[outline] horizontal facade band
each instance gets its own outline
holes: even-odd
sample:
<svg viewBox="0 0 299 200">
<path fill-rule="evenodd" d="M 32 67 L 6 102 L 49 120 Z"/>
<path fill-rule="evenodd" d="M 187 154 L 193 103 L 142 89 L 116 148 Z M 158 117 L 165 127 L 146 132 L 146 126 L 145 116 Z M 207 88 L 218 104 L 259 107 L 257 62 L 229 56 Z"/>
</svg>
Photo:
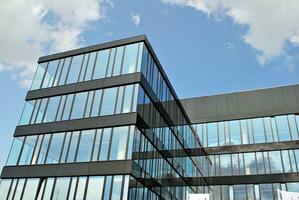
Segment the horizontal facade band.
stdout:
<svg viewBox="0 0 299 200">
<path fill-rule="evenodd" d="M 107 88 L 120 86 L 124 85 L 128 85 L 140 82 L 140 79 L 141 73 L 139 72 L 135 73 L 133 73 L 129 74 L 106 78 L 88 81 L 69 84 L 60 86 L 41 89 L 29 91 L 26 96 L 26 101 L 31 100 L 47 97 L 62 95 L 73 93 L 88 91 Z"/>
<path fill-rule="evenodd" d="M 299 140 L 295 140 L 297 141 L 287 141 L 281 142 L 265 143 L 253 144 L 237 145 L 225 146 L 209 147 L 205 148 L 206 152 L 210 155 L 222 154 L 239 153 L 253 152 L 266 151 L 283 150 L 294 149 L 298 149 L 299 147 Z M 197 151 L 195 150 L 189 150 L 192 155 L 197 155 Z"/>
<path fill-rule="evenodd" d="M 280 173 L 278 174 L 271 174 L 253 175 L 249 175 L 227 176 L 223 176 L 205 177 L 209 184 L 209 186 L 218 185 L 225 185 L 248 184 L 252 184 L 275 183 L 298 182 L 299 180 L 299 173 Z M 179 178 L 166 178 L 159 180 L 163 183 L 163 187 L 175 187 L 186 186 L 186 183 L 184 182 Z M 188 185 L 195 186 L 205 186 L 207 185 L 203 177 L 186 177 L 184 180 L 188 182 Z M 143 179 L 142 181 L 145 186 L 150 187 L 158 187 L 160 186 L 150 179 Z M 132 181 L 131 180 L 130 185 L 130 186 L 135 187 L 139 187 Z"/>
<path fill-rule="evenodd" d="M 115 161 L 106 161 L 96 162 L 82 163 L 60 164 L 37 165 L 19 166 L 8 166 L 4 167 L 1 174 L 1 178 L 33 178 L 52 177 L 56 177 L 79 176 L 87 176 L 98 175 L 96 176 L 105 175 L 121 175 L 130 174 L 132 166 L 132 161 L 128 160 L 119 160 Z"/>
<path fill-rule="evenodd" d="M 281 150 L 298 149 L 299 147 L 299 142 L 298 140 L 296 141 L 292 141 L 278 142 L 268 143 L 252 144 L 240 145 L 222 146 L 212 147 L 202 148 L 186 149 L 185 151 L 178 149 L 180 150 L 171 150 L 169 151 L 172 156 L 177 157 L 184 157 L 187 151 L 190 156 L 196 156 L 215 155 L 224 154 L 245 153 L 252 152 L 273 151 Z M 145 159 L 149 159 L 153 158 L 153 152 L 133 152 L 132 157 L 134 158 Z M 157 157 L 156 155 L 155 158 Z"/>
<path fill-rule="evenodd" d="M 121 126 L 132 125 L 136 124 L 137 117 L 137 113 L 129 113 L 113 115 L 94 117 L 89 118 L 53 122 L 38 124 L 27 125 L 17 126 L 14 133 L 14 136 L 21 136 L 41 134 L 59 132 L 71 131 L 91 129 L 100 128 L 112 127 Z"/>
</svg>

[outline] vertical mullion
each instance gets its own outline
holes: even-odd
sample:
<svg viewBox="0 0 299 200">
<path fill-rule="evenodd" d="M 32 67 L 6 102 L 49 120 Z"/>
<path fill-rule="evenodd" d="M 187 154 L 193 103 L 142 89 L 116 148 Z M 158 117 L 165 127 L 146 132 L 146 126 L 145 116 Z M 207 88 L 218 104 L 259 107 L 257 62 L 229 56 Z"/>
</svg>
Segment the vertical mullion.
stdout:
<svg viewBox="0 0 299 200">
<path fill-rule="evenodd" d="M 57 81 L 57 87 L 59 85 L 59 81 L 60 81 L 63 70 L 66 58 L 64 58 L 62 62 L 61 68 L 59 74 Z"/>
<path fill-rule="evenodd" d="M 24 147 L 26 142 L 27 136 L 24 136 L 24 138 L 21 148 L 20 153 L 17 160 L 16 164 L 18 167 L 23 151 Z"/>
<path fill-rule="evenodd" d="M 48 154 L 52 141 L 53 134 L 51 134 L 48 145 L 45 156 L 44 163 L 41 164 L 45 164 L 47 160 Z"/>
<path fill-rule="evenodd" d="M 138 43 L 137 55 L 137 59 L 136 60 L 134 72 L 138 71 L 137 70 L 137 67 L 139 63 L 138 60 L 139 62 L 140 51 L 139 53 L 140 49 L 141 43 Z M 141 54 L 141 59 L 142 57 L 142 52 Z M 140 64 L 141 66 L 141 63 Z M 140 70 L 141 72 L 141 69 Z"/>
<path fill-rule="evenodd" d="M 55 122 L 57 119 L 58 115 L 61 105 L 60 106 L 62 99 L 63 96 L 60 96 L 60 97 L 57 109 L 56 114 L 54 120 Z"/>
<path fill-rule="evenodd" d="M 55 79 L 56 79 L 59 68 L 60 67 L 61 59 L 59 59 L 58 62 L 56 69 L 55 74 L 53 78 L 53 82 L 50 87 L 53 87 L 55 83 Z"/>
<path fill-rule="evenodd" d="M 85 59 L 87 55 L 89 58 L 89 54 L 83 54 L 83 57 L 81 63 L 79 72 L 78 77 L 76 83 L 80 82 L 81 74 L 84 67 L 83 65 L 85 64 Z M 83 79 L 81 80 L 84 80 L 84 73 L 83 75 Z M 88 62 L 88 57 L 87 59 L 87 64 Z"/>
<path fill-rule="evenodd" d="M 34 118 L 35 111 L 35 107 L 38 106 L 38 109 L 39 109 L 40 104 L 41 100 L 42 99 L 39 99 L 35 100 L 33 108 L 33 110 L 30 117 L 29 124 L 31 124 L 32 120 L 33 116 Z M 36 113 L 38 114 L 38 110 L 37 111 Z M 36 105 L 37 103 L 38 105 Z M 35 123 L 35 120 L 34 121 Z"/>
<path fill-rule="evenodd" d="M 90 117 L 91 115 L 94 102 L 95 95 L 97 91 L 98 90 L 96 90 L 92 92 L 92 96 L 91 99 L 92 97 L 91 101 L 90 108 L 88 112 L 89 112 L 87 117 Z"/>
<path fill-rule="evenodd" d="M 112 60 L 113 64 L 112 65 L 111 76 L 115 76 L 113 74 L 114 72 L 115 62 L 117 55 L 117 53 L 119 49 L 119 47 L 115 48 L 115 51 L 113 61 Z"/>
<path fill-rule="evenodd" d="M 103 89 L 99 91 L 101 91 L 101 94 L 99 106 L 98 115 L 96 116 L 100 116 L 101 115 L 101 111 L 102 107 L 103 99 L 105 92 L 107 89 Z"/>
<path fill-rule="evenodd" d="M 62 154 L 63 154 L 64 147 L 66 140 L 67 136 L 67 132 L 64 132 L 64 136 L 61 150 L 60 155 L 58 161 L 58 163 L 61 163 Z"/>
<path fill-rule="evenodd" d="M 45 98 L 47 99 L 46 102 L 45 110 L 42 117 L 41 122 L 42 123 L 44 123 L 44 119 L 45 119 L 48 107 L 49 102 L 51 97 L 47 97 L 49 98 Z"/>
<path fill-rule="evenodd" d="M 41 145 L 39 149 L 39 151 L 37 155 L 36 164 L 38 164 L 38 159 L 39 161 L 40 154 L 44 140 L 46 134 L 45 134 L 43 135 L 42 136 Z"/>
<path fill-rule="evenodd" d="M 122 53 L 121 63 L 120 70 L 120 74 L 118 75 L 121 75 L 123 71 L 123 67 L 125 54 L 126 46 L 123 46 Z"/>
<path fill-rule="evenodd" d="M 44 80 L 46 76 L 49 65 L 50 62 L 47 62 L 47 64 L 44 75 L 43 76 L 40 86 L 38 89 L 41 89 L 43 85 Z"/>
<path fill-rule="evenodd" d="M 73 97 L 70 107 L 70 112 L 68 117 L 67 119 L 68 121 L 71 117 L 74 105 L 75 99 L 76 99 L 76 95 L 78 93 L 73 94 Z M 72 94 L 68 94 L 71 95 L 72 95 Z"/>
<path fill-rule="evenodd" d="M 109 49 L 109 53 L 108 60 L 106 68 L 105 77 L 106 78 L 108 74 L 110 62 L 110 59 L 112 52 L 113 49 Z"/>
<path fill-rule="evenodd" d="M 107 160 L 110 160 L 110 154 L 112 143 L 112 141 L 114 133 L 114 128 L 111 128 L 110 131 L 110 136 L 108 150 L 107 156 Z"/>
<path fill-rule="evenodd" d="M 10 185 L 8 191 L 6 195 L 6 200 L 8 200 L 12 191 L 11 192 L 12 188 L 12 185 L 13 187 L 14 181 L 17 179 L 11 179 Z M 16 188 L 16 187 L 15 186 L 15 188 Z"/>
<path fill-rule="evenodd" d="M 36 100 L 36 104 L 37 102 L 38 101 L 39 102 L 37 106 L 38 106 L 35 116 L 32 115 L 35 113 L 33 110 L 33 112 L 31 116 L 30 122 L 28 123 L 33 124 L 35 124 L 37 119 L 40 108 L 42 103 L 42 99 L 40 99 Z M 35 106 L 37 105 L 34 105 L 34 109 L 35 109 Z"/>
<path fill-rule="evenodd" d="M 92 162 L 93 155 L 96 141 L 97 137 L 96 138 L 98 131 L 98 130 L 97 128 L 94 132 L 94 136 L 93 141 L 91 155 L 89 161 Z"/>
<path fill-rule="evenodd" d="M 112 195 L 114 183 L 114 176 L 112 176 L 110 186 L 110 190 L 109 199 L 112 199 Z"/>
<path fill-rule="evenodd" d="M 97 61 L 97 56 L 98 58 L 99 51 L 96 52 L 96 53 L 94 62 L 91 76 L 91 80 L 95 79 L 94 78 L 94 74 Z"/>
<path fill-rule="evenodd" d="M 73 59 L 73 57 L 70 58 L 70 63 L 69 64 L 67 73 L 65 77 L 65 79 L 63 85 L 65 85 L 67 81 L 69 74 L 72 63 Z"/>
<path fill-rule="evenodd" d="M 80 131 L 78 139 L 76 149 L 75 151 L 74 162 L 78 161 L 77 160 L 77 156 L 79 148 L 80 142 L 81 144 L 81 139 L 82 131 Z"/>
<path fill-rule="evenodd" d="M 84 55 L 87 56 L 87 62 L 85 64 L 85 69 L 82 79 L 82 81 L 85 81 L 86 75 L 88 70 L 90 58 L 92 53 L 89 53 Z M 85 63 L 82 63 L 82 68 L 81 66 L 82 70 L 84 69 L 83 64 Z"/>
<path fill-rule="evenodd" d="M 66 163 L 68 158 L 70 146 L 71 146 L 73 136 L 73 132 L 70 132 L 70 138 L 68 144 L 68 146 L 66 150 L 66 154 L 65 158 L 64 163 Z"/>
</svg>

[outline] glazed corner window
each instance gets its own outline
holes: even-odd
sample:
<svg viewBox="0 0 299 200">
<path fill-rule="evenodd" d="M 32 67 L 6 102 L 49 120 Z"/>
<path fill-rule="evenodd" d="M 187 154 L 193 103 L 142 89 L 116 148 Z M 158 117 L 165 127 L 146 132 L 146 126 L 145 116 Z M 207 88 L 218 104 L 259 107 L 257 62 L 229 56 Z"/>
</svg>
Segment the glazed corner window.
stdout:
<svg viewBox="0 0 299 200">
<path fill-rule="evenodd" d="M 10 152 L 7 162 L 6 166 L 7 165 L 8 166 L 12 165 L 16 165 L 18 161 L 19 156 L 20 154 L 24 139 L 24 137 L 16 137 L 13 142 Z"/>
</svg>

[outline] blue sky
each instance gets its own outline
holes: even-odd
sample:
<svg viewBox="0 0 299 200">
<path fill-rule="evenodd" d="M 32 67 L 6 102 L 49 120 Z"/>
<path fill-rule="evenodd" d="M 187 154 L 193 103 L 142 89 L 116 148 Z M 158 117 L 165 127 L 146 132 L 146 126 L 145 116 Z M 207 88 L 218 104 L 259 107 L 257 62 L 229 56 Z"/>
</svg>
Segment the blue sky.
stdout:
<svg viewBox="0 0 299 200">
<path fill-rule="evenodd" d="M 86 0 L 84 5 L 78 0 L 66 0 L 63 5 L 57 0 L 40 2 L 36 0 L 28 0 L 25 5 L 21 0 L 9 1 L 5 0 L 0 7 L 0 89 L 1 93 L 0 104 L 0 131 L 2 135 L 0 142 L 0 166 L 4 165 L 12 140 L 12 135 L 20 117 L 26 93 L 36 67 L 36 61 L 39 56 L 75 48 L 142 34 L 147 35 L 157 55 L 179 96 L 183 98 L 280 86 L 299 83 L 299 6 L 296 0 L 286 2 L 279 0 L 266 0 L 262 2 L 258 0 L 245 1 L 234 3 L 230 0 L 225 1 L 185 0 L 129 0 L 125 1 L 115 0 Z M 18 16 L 26 10 L 21 20 Z"/>
</svg>

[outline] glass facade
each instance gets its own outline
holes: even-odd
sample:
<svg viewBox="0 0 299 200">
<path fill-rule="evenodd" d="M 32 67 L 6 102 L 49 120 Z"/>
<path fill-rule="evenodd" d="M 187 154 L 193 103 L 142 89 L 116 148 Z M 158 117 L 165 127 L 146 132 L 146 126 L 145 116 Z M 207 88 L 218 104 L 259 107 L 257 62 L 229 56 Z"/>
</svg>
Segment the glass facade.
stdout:
<svg viewBox="0 0 299 200">
<path fill-rule="evenodd" d="M 299 115 L 290 114 L 292 115 L 285 115 L 270 117 L 257 118 L 237 120 L 198 124 L 194 125 L 195 129 L 196 129 L 202 145 L 205 147 L 224 146 L 237 145 L 250 144 L 267 143 L 285 141 L 295 141 L 299 139 Z"/>
<path fill-rule="evenodd" d="M 127 74 L 137 72 L 139 72 L 141 67 L 141 56 L 143 47 L 143 43 L 136 43 L 104 50 L 97 51 L 89 53 L 83 54 L 42 63 L 38 67 L 36 73 L 31 86 L 31 90 L 34 90 L 58 86 L 92 80 Z"/>
<path fill-rule="evenodd" d="M 219 183 L 210 184 L 207 178 L 232 178 L 239 175 L 244 180 L 255 175 L 294 174 L 299 172 L 299 148 L 270 149 L 245 152 L 215 153 L 208 155 L 205 149 L 235 147 L 246 145 L 294 142 L 299 140 L 299 114 L 294 114 L 205 123 L 192 125 L 188 117 L 151 48 L 146 40 L 97 48 L 93 47 L 80 53 L 67 54 L 55 59 L 49 58 L 39 64 L 29 93 L 34 95 L 28 95 L 8 158 L 0 184 L 0 199 L 11 200 L 48 199 L 105 200 L 144 199 L 148 200 L 169 199 L 185 199 L 187 193 L 198 193 L 211 192 L 214 200 L 237 200 L 241 199 L 252 200 L 276 199 L 276 188 L 299 192 L 298 181 L 290 182 L 265 183 L 220 185 Z M 48 168 L 57 167 L 58 173 L 61 166 L 82 166 L 91 165 L 95 163 L 108 165 L 105 173 L 89 170 L 82 175 L 49 175 Z M 23 177 L 19 175 L 34 167 L 39 168 L 42 175 Z M 134 116 L 135 122 L 131 118 L 119 120 L 113 115 L 124 116 Z M 65 129 L 68 120 L 78 124 L 73 127 Z M 6 172 L 10 169 L 16 169 L 15 176 L 11 177 Z M 101 120 L 105 120 L 109 114 L 111 121 L 104 125 Z M 132 72 L 140 77 L 132 80 Z M 114 173 L 120 169 L 130 171 Z M 79 128 L 83 124 L 90 127 Z M 123 165 L 130 162 L 130 167 Z M 82 83 L 89 82 L 92 86 Z M 70 174 L 74 173 L 71 169 Z"/>
</svg>

